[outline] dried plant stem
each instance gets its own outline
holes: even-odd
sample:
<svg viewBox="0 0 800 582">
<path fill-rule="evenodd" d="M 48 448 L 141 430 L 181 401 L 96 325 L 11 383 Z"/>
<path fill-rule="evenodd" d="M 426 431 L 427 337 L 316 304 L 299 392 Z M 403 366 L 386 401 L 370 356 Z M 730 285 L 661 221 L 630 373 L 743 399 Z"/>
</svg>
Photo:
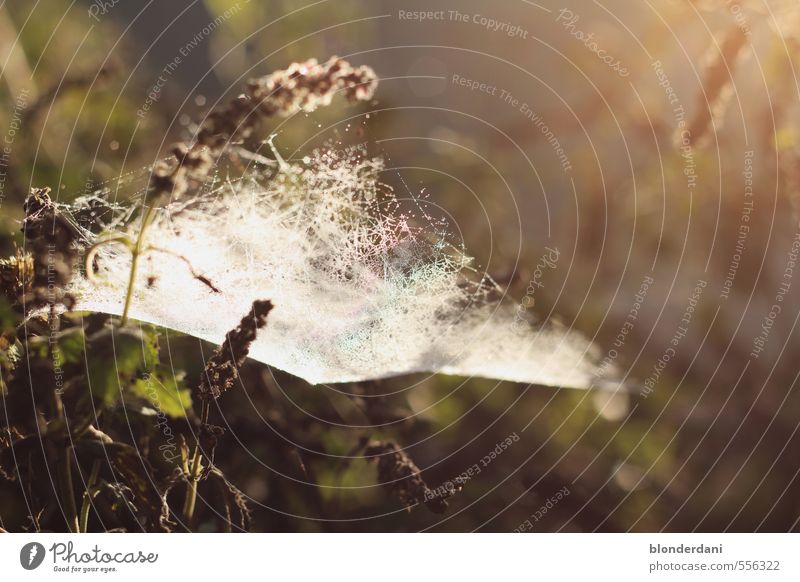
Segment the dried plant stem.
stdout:
<svg viewBox="0 0 800 582">
<path fill-rule="evenodd" d="M 267 317 L 273 306 L 269 300 L 255 300 L 252 305 L 251 312 L 244 316 L 238 326 L 226 334 L 226 339 L 207 364 L 197 392 L 201 400 L 200 431 L 192 456 L 190 466 L 186 468 L 188 483 L 188 487 L 183 508 L 183 515 L 187 528 L 191 528 L 195 510 L 198 484 L 202 470 L 202 455 L 201 446 L 204 441 L 203 435 L 211 428 L 208 423 L 210 410 L 210 403 L 217 400 L 221 394 L 231 388 L 238 377 L 238 369 L 245 363 L 251 343 L 255 340 L 258 330 L 266 325 Z M 211 451 L 215 444 L 209 444 L 205 441 Z"/>
<path fill-rule="evenodd" d="M 79 533 L 79 526 L 77 509 L 72 481 L 72 452 L 71 447 L 67 447 L 63 452 L 62 458 L 57 471 L 64 507 L 65 517 L 70 533 Z"/>
<path fill-rule="evenodd" d="M 93 463 L 91 473 L 84 492 L 80 516 L 80 527 L 79 532 L 88 533 L 88 523 L 91 505 L 92 500 L 96 494 L 94 490 L 99 474 L 101 465 L 99 460 L 95 459 Z"/>
<path fill-rule="evenodd" d="M 188 487 L 183 508 L 183 516 L 187 529 L 191 529 L 196 505 L 198 479 L 199 477 L 200 460 L 199 447 L 196 446 L 192 460 L 192 464 L 190 469 L 190 473 L 188 477 Z"/>
<path fill-rule="evenodd" d="M 191 528 L 196 505 L 197 491 L 197 486 L 201 471 L 201 461 L 202 457 L 199 443 L 195 445 L 188 477 L 189 483 L 183 507 L 183 515 L 187 528 Z M 203 400 L 201 407 L 201 426 L 207 424 L 210 408 L 208 400 Z"/>
<path fill-rule="evenodd" d="M 58 448 L 55 452 L 57 459 L 57 475 L 66 523 L 71 533 L 79 533 L 79 527 L 78 516 L 74 490 L 72 482 L 72 447 L 68 445 L 62 449 Z M 55 423 L 59 430 L 67 430 L 67 426 L 62 399 L 60 394 L 57 390 L 53 390 L 52 397 L 52 403 L 56 418 Z M 49 355 L 52 359 L 52 351 Z"/>
</svg>

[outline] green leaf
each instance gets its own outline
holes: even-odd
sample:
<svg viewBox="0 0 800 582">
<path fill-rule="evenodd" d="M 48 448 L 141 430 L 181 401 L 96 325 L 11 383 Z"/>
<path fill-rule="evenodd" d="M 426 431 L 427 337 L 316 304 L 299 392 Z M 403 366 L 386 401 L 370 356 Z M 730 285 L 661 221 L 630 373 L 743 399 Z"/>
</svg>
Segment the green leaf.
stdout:
<svg viewBox="0 0 800 582">
<path fill-rule="evenodd" d="M 13 332 L 18 322 L 19 317 L 14 311 L 6 298 L 0 295 L 0 335 Z"/>
<path fill-rule="evenodd" d="M 155 373 L 148 374 L 143 378 L 137 379 L 132 386 L 132 392 L 145 400 L 158 411 L 162 412 L 169 417 L 178 418 L 185 417 L 188 410 L 192 408 L 191 391 L 184 384 L 184 373 L 170 374 L 158 369 Z"/>
<path fill-rule="evenodd" d="M 88 378 L 92 395 L 103 405 L 110 405 L 118 399 L 123 389 L 131 384 L 139 372 L 147 371 L 158 364 L 157 334 L 129 328 L 114 328 L 108 327 L 93 335 L 90 339 L 87 353 L 88 357 Z"/>
<path fill-rule="evenodd" d="M 56 340 L 53 349 L 53 355 L 58 365 L 77 363 L 82 362 L 85 349 L 85 341 L 83 329 L 75 327 L 61 332 L 56 336 Z"/>
</svg>

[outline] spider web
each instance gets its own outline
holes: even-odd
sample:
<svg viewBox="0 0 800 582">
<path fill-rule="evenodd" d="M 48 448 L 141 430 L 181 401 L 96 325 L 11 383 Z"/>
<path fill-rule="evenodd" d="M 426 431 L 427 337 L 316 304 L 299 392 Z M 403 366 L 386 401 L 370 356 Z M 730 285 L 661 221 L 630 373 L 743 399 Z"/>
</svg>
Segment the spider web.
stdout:
<svg viewBox="0 0 800 582">
<path fill-rule="evenodd" d="M 270 299 L 276 306 L 251 349 L 250 357 L 316 384 L 370 380 L 418 372 L 474 376 L 545 385 L 585 388 L 598 384 L 598 355 L 589 341 L 577 333 L 551 325 L 538 326 L 516 320 L 514 310 L 490 298 L 491 281 L 476 276 L 469 256 L 451 241 L 445 225 L 424 214 L 422 226 L 416 226 L 414 209 L 405 213 L 391 189 L 379 181 L 383 161 L 368 156 L 362 147 L 318 151 L 296 163 L 283 162 L 267 176 L 252 173 L 237 182 L 229 181 L 180 205 L 176 203 L 164 207 L 146 233 L 148 243 L 159 248 L 142 257 L 130 314 L 135 319 L 173 329 L 219 344 L 257 299 Z M 130 268 L 130 254 L 124 249 L 107 244 L 98 255 L 96 281 L 79 277 L 70 289 L 79 297 L 76 309 L 121 314 Z M 220 291 L 214 292 L 195 277 L 200 272 Z"/>
</svg>

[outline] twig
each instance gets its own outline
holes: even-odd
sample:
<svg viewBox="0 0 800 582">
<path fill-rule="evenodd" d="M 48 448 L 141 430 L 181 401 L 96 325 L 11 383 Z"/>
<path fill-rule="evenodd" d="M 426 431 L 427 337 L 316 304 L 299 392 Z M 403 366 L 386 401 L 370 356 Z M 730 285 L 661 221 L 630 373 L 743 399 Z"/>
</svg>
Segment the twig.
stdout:
<svg viewBox="0 0 800 582">
<path fill-rule="evenodd" d="M 60 485 L 61 494 L 65 508 L 65 517 L 70 533 L 80 533 L 77 509 L 72 481 L 72 448 L 68 447 L 62 450 L 62 458 L 57 471 Z"/>
<path fill-rule="evenodd" d="M 188 477 L 189 483 L 189 487 L 185 498 L 182 512 L 185 521 L 187 529 L 191 529 L 196 505 L 197 491 L 198 483 L 202 468 L 200 446 L 196 444 L 194 450 Z M 208 400 L 203 400 L 201 406 L 201 426 L 207 424 L 210 408 Z"/>
<path fill-rule="evenodd" d="M 101 466 L 99 459 L 95 459 L 93 463 L 91 473 L 86 488 L 83 495 L 83 499 L 80 516 L 80 532 L 87 533 L 88 531 L 88 522 L 92 501 L 98 492 L 95 488 Z"/>
</svg>

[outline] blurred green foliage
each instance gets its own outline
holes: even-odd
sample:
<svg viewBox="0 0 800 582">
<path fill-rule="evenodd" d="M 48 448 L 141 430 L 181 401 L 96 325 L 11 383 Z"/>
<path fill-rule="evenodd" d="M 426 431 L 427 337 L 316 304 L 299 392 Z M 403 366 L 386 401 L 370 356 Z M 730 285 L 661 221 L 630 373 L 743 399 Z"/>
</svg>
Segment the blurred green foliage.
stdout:
<svg viewBox="0 0 800 582">
<path fill-rule="evenodd" d="M 795 430 L 800 404 L 792 392 L 794 370 L 756 365 L 739 382 L 733 363 L 747 353 L 747 339 L 733 337 L 739 325 L 737 307 L 701 307 L 692 336 L 649 398 L 637 395 L 637 379 L 647 377 L 672 332 L 686 298 L 669 294 L 681 265 L 679 287 L 706 273 L 697 249 L 718 228 L 721 242 L 736 228 L 740 206 L 741 171 L 736 141 L 719 144 L 730 165 L 721 168 L 716 150 L 696 149 L 697 172 L 714 178 L 693 197 L 685 196 L 684 160 L 670 146 L 669 124 L 656 114 L 658 163 L 645 130 L 634 179 L 617 147 L 604 148 L 600 155 L 620 158 L 599 171 L 595 146 L 575 136 L 573 163 L 581 200 L 554 217 L 554 226 L 576 238 L 572 268 L 578 280 L 562 290 L 558 273 L 536 299 L 536 312 L 544 315 L 553 307 L 604 346 L 610 346 L 642 277 L 660 252 L 663 261 L 653 274 L 664 286 L 654 293 L 619 363 L 630 369 L 632 393 L 610 399 L 598 394 L 442 376 L 401 378 L 346 386 L 310 386 L 297 379 L 254 363 L 245 364 L 238 388 L 224 395 L 211 411 L 211 422 L 225 428 L 212 458 L 224 477 L 211 476 L 199 493 L 196 530 L 225 530 L 235 519 L 220 519 L 216 508 L 236 509 L 236 486 L 248 499 L 253 531 L 512 531 L 532 517 L 553 494 L 565 487 L 571 492 L 534 524 L 533 531 L 778 530 L 797 528 L 799 442 Z M 49 185 L 63 202 L 102 186 L 112 200 L 129 200 L 141 193 L 148 167 L 174 141 L 191 133 L 191 122 L 248 78 L 301 59 L 365 50 L 382 38 L 379 24 L 361 27 L 357 39 L 334 28 L 305 39 L 309 32 L 375 14 L 352 2 L 290 16 L 296 5 L 287 1 L 249 2 L 219 26 L 168 85 L 144 120 L 136 115 L 164 64 L 206 23 L 233 5 L 227 0 L 209 0 L 196 6 L 194 25 L 175 24 L 166 32 L 177 44 L 124 34 L 136 16 L 117 6 L 98 23 L 87 17 L 86 4 L 50 0 L 46 11 L 34 3 L 6 3 L 0 12 L 16 33 L 16 45 L 1 41 L 17 70 L 6 69 L 0 88 L 0 136 L 10 124 L 19 90 L 27 88 L 26 117 L 11 154 L 12 177 L 0 202 L 0 248 L 4 257 L 15 253 L 24 196 L 30 186 Z M 87 314 L 66 319 L 53 347 L 43 334 L 24 346 L 25 375 L 15 376 L 21 399 L 3 401 L 9 418 L 35 435 L 40 418 L 57 416 L 48 400 L 49 378 L 36 365 L 48 366 L 53 348 L 71 382 L 63 403 L 74 417 L 115 438 L 116 445 L 104 451 L 100 437 L 76 447 L 75 485 L 84 482 L 95 459 L 103 463 L 97 509 L 90 522 L 92 529 L 160 530 L 163 496 L 176 507 L 184 495 L 171 477 L 188 452 L 198 437 L 190 388 L 197 385 L 213 347 L 164 329 L 116 330 Z M 456 214 L 467 246 L 497 273 L 519 264 L 517 276 L 506 282 L 511 298 L 524 296 L 529 265 L 535 264 L 542 234 L 500 232 L 497 246 L 486 250 L 486 227 L 447 176 L 415 168 L 404 173 L 405 181 L 440 193 L 439 202 Z M 378 483 L 374 465 L 361 456 L 366 440 L 394 440 L 406 449 L 432 490 L 478 465 L 479 469 L 451 499 L 443 517 L 418 506 L 408 511 Z M 58 514 L 27 515 L 20 497 L 42 504 L 54 495 L 47 482 L 26 493 L 15 484 L 21 458 L 28 470 L 39 471 L 49 458 L 25 439 L 0 464 L 0 526 L 12 530 L 67 527 Z M 399 149 L 397 165 L 444 159 L 450 172 L 479 193 L 499 225 L 517 224 L 495 176 L 481 168 L 465 148 L 451 148 L 440 156 L 435 147 L 410 142 Z M 346 116 L 335 106 L 297 125 L 280 128 L 279 150 L 288 154 L 321 144 L 317 129 Z M 622 119 L 606 114 L 597 94 L 578 115 L 594 133 L 610 136 L 619 122 L 639 131 L 645 114 L 629 103 L 616 107 Z M 503 150 L 498 165 L 522 165 L 513 148 L 496 144 L 497 132 L 472 135 L 420 118 L 436 139 Z M 779 193 L 757 220 L 776 237 L 792 230 L 788 222 L 772 229 L 767 217 L 791 215 L 791 176 L 763 176 L 762 189 Z M 371 139 L 394 135 L 407 124 L 400 112 L 373 115 L 365 137 L 339 127 L 336 139 Z M 4 392 L 11 360 L 21 347 L 5 340 L 21 322 L 0 296 L 0 353 Z M 787 122 L 776 141 L 758 140 L 758 157 L 772 160 L 796 147 L 795 129 Z M 137 25 L 157 29 L 183 6 L 162 3 Z M 501 126 L 526 148 L 539 147 L 540 137 L 512 121 Z M 754 280 L 760 253 L 754 252 L 740 271 L 740 283 L 763 292 Z M 484 466 L 482 460 L 513 432 L 521 439 Z M 397 86 L 387 80 L 379 107 L 398 105 Z M 776 252 L 764 229 L 751 237 L 752 249 Z M 779 50 L 768 64 L 776 87 L 785 72 Z M 714 257 L 708 277 L 724 274 L 729 256 Z M 667 44 L 667 33 L 652 24 L 650 42 Z M 677 6 L 671 13 L 676 23 L 686 22 L 687 12 Z M 591 218 L 576 226 L 570 222 L 577 211 Z M 148 480 L 154 475 L 162 490 L 155 495 Z M 387 174 L 395 188 L 409 187 Z M 543 168 L 545 182 L 557 172 Z M 685 215 L 696 226 L 682 228 Z M 576 62 L 590 57 L 575 50 Z M 0 441 L 16 439 L 6 431 Z"/>
</svg>

